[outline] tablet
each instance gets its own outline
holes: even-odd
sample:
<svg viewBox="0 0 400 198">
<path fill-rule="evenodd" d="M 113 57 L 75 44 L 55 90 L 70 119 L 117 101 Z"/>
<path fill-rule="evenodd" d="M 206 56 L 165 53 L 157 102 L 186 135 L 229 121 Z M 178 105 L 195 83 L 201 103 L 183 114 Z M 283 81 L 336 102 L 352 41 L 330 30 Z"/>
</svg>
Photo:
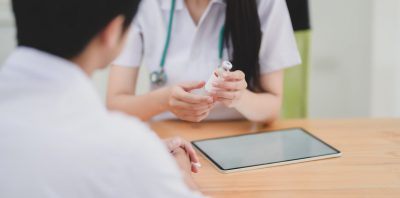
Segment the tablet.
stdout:
<svg viewBox="0 0 400 198">
<path fill-rule="evenodd" d="M 211 163 L 215 165 L 218 170 L 225 173 L 282 165 L 329 158 L 338 157 L 342 154 L 340 151 L 329 145 L 305 130 L 300 128 L 293 128 L 284 130 L 266 131 L 242 135 L 217 138 L 194 141 L 192 143 L 196 149 L 200 151 Z"/>
</svg>

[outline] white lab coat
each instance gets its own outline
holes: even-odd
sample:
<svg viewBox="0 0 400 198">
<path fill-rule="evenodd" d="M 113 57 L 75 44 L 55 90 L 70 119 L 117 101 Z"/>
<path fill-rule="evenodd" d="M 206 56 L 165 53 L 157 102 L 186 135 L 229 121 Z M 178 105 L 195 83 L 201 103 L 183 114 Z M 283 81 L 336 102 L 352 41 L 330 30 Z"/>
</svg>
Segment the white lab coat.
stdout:
<svg viewBox="0 0 400 198">
<path fill-rule="evenodd" d="M 198 25 L 195 25 L 183 0 L 176 0 L 176 4 L 173 23 L 172 34 L 165 65 L 165 71 L 168 77 L 167 85 L 174 85 L 182 82 L 193 81 L 207 81 L 220 62 L 218 55 L 218 46 L 220 29 L 224 25 L 226 4 L 224 0 L 211 0 Z M 129 33 L 127 44 L 119 57 L 114 61 L 115 65 L 127 67 L 136 67 L 141 66 L 146 67 L 150 72 L 159 70 L 160 61 L 165 41 L 171 6 L 171 0 L 143 0 Z M 285 0 L 258 0 L 258 12 L 261 24 L 262 38 L 259 58 L 261 74 L 271 73 L 301 63 L 296 43 L 289 14 Z M 217 104 L 206 120 L 237 119 L 244 119 L 243 115 L 234 109 L 225 107 L 221 104 Z M 172 113 L 168 112 L 156 116 L 155 120 L 176 118 Z M 223 60 L 229 60 L 229 53 L 225 47 Z M 158 89 L 154 85 L 151 90 Z"/>
<path fill-rule="evenodd" d="M 151 130 L 137 119 L 120 114 L 108 112 L 100 100 L 90 80 L 77 65 L 52 55 L 30 48 L 17 48 L 0 71 L 0 197 L 6 198 L 19 197 L 41 198 L 46 197 L 91 198 L 111 197 L 115 198 L 134 197 L 202 197 L 199 193 L 191 192 L 183 182 L 181 173 L 173 159 L 163 144 Z"/>
</svg>

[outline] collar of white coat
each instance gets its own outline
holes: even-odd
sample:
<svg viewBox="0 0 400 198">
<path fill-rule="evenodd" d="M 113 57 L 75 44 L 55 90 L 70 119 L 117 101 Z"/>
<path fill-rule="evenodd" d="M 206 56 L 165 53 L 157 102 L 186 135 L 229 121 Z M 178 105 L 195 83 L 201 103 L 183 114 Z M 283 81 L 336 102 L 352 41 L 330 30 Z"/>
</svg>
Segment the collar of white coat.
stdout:
<svg viewBox="0 0 400 198">
<path fill-rule="evenodd" d="M 29 74 L 28 77 L 36 78 L 45 80 L 49 80 L 54 82 L 59 81 L 65 81 L 70 82 L 74 80 L 84 81 L 91 82 L 89 77 L 84 72 L 80 67 L 72 62 L 57 56 L 29 47 L 23 47 L 17 47 L 7 60 L 5 64 L 5 70 L 17 71 L 22 74 Z"/>
<path fill-rule="evenodd" d="M 171 8 L 171 0 L 161 0 L 161 8 L 164 10 L 170 10 Z M 185 3 L 184 1 L 186 0 L 176 0 L 175 10 L 180 10 L 184 8 L 184 3 Z M 225 5 L 225 1 L 223 0 L 210 0 L 209 6 L 210 5 L 212 5 L 214 3 L 220 3 Z"/>
</svg>

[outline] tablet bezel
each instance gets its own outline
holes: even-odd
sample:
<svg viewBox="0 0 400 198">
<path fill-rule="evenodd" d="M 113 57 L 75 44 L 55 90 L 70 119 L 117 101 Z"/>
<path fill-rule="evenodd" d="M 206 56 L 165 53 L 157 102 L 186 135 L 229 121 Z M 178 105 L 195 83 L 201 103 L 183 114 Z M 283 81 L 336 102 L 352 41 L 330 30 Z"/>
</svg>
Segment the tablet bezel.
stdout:
<svg viewBox="0 0 400 198">
<path fill-rule="evenodd" d="M 262 168 L 277 166 L 285 165 L 304 162 L 330 158 L 339 157 L 343 154 L 339 150 L 322 140 L 303 128 L 295 127 L 293 128 L 289 128 L 274 130 L 268 130 L 260 131 L 252 133 L 243 134 L 228 136 L 213 138 L 191 141 L 191 143 L 195 148 L 197 150 L 212 164 L 222 173 L 228 173 L 248 170 L 252 170 Z M 225 169 L 219 164 L 216 162 L 195 143 L 198 142 L 213 140 L 244 136 L 253 135 L 262 133 L 266 133 L 281 132 L 289 130 L 293 130 L 295 129 L 300 130 L 306 133 L 306 134 L 319 141 L 333 150 L 336 153 L 325 154 L 323 155 L 311 156 L 299 158 L 288 160 L 259 164 Z"/>
</svg>

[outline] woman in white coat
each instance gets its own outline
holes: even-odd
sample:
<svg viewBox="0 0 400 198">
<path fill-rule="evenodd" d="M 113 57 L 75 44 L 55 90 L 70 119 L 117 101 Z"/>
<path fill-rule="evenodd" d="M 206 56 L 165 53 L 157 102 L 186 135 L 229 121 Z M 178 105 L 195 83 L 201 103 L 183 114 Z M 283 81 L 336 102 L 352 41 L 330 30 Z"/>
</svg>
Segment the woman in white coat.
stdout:
<svg viewBox="0 0 400 198">
<path fill-rule="evenodd" d="M 281 109 L 283 82 L 283 69 L 298 64 L 300 60 L 287 7 L 285 0 L 144 0 L 130 32 L 126 46 L 121 54 L 114 62 L 110 76 L 107 103 L 110 109 L 122 111 L 145 120 L 153 118 L 157 120 L 164 119 L 179 119 L 187 121 L 198 122 L 204 120 L 246 119 L 259 122 L 271 122 L 277 118 Z M 231 61 L 233 65 L 232 72 L 227 72 L 211 85 L 215 88 L 207 94 L 197 94 L 196 89 L 202 89 L 217 67 L 225 60 Z M 151 91 L 143 95 L 135 95 L 135 89 L 140 66 L 148 68 L 151 73 L 150 78 L 152 82 Z"/>
</svg>

